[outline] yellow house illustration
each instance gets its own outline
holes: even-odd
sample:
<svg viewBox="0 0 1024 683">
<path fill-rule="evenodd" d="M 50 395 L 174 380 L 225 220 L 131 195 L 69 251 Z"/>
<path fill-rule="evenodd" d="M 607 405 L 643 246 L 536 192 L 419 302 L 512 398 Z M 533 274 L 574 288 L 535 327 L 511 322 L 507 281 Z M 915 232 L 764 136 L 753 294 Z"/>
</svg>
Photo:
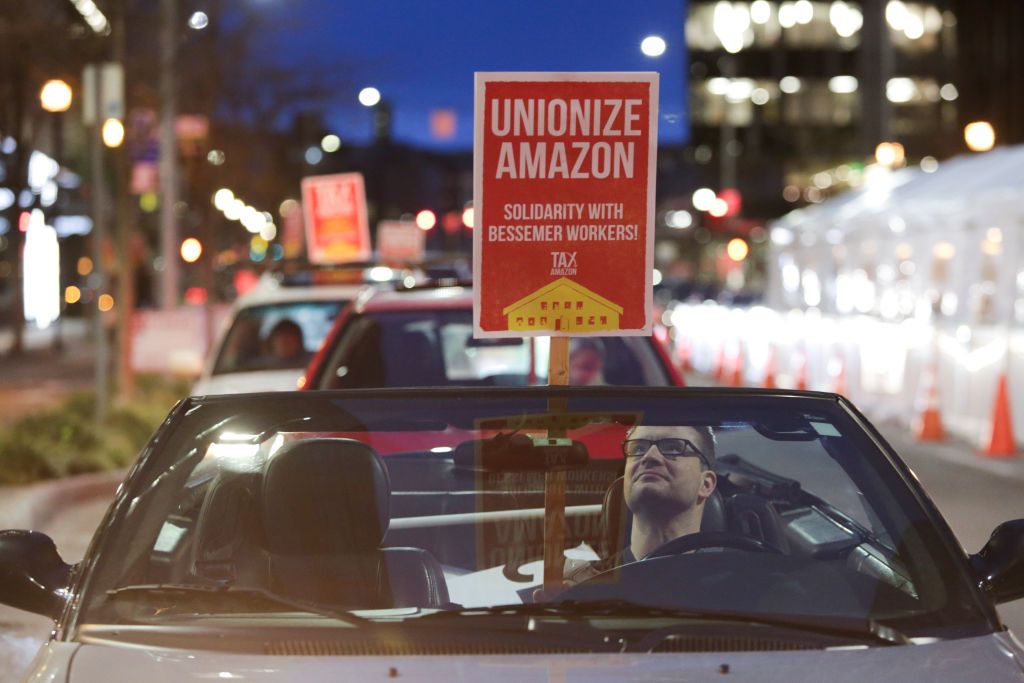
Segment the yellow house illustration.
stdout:
<svg viewBox="0 0 1024 683">
<path fill-rule="evenodd" d="M 619 329 L 622 307 L 569 279 L 562 277 L 502 309 L 507 318 L 507 329 L 511 331 L 533 331 L 542 330 L 568 332 L 612 330 Z"/>
</svg>

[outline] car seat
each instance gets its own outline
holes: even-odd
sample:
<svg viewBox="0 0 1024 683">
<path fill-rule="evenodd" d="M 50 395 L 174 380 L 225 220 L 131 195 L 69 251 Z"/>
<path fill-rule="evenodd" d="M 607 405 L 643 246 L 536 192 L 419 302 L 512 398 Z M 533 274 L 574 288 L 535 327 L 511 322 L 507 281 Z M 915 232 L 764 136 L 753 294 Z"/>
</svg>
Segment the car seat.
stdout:
<svg viewBox="0 0 1024 683">
<path fill-rule="evenodd" d="M 606 560 L 614 557 L 627 545 L 631 531 L 632 515 L 624 500 L 624 477 L 619 477 L 607 489 L 602 505 L 601 515 L 602 537 L 597 551 L 599 556 Z M 728 530 L 727 518 L 723 496 L 716 490 L 707 498 L 701 521 L 701 532 L 722 532 Z"/>
<path fill-rule="evenodd" d="M 267 547 L 271 590 L 286 596 L 347 609 L 379 609 L 395 607 L 442 607 L 450 602 L 442 568 L 433 556 L 419 548 L 381 547 L 389 525 L 390 484 L 384 464 L 372 448 L 358 441 L 335 438 L 319 438 L 287 443 L 268 460 L 264 470 L 260 503 Z"/>
<path fill-rule="evenodd" d="M 265 554 L 256 496 L 259 473 L 219 472 L 210 482 L 196 521 L 195 541 L 192 548 L 191 575 L 202 582 L 255 587 L 264 587 L 266 583 Z"/>
</svg>

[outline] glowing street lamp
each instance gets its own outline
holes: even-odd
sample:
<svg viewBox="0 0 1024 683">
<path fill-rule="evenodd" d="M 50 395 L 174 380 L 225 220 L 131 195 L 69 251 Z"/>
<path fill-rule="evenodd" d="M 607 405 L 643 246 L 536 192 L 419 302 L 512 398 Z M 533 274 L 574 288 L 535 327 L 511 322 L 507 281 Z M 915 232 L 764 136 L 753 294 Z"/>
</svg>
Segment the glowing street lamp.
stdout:
<svg viewBox="0 0 1024 683">
<path fill-rule="evenodd" d="M 67 111 L 70 107 L 72 102 L 73 96 L 71 88 L 65 81 L 58 79 L 51 79 L 44 84 L 40 92 L 40 102 L 43 109 L 52 113 L 59 113 Z"/>
<path fill-rule="evenodd" d="M 372 107 L 378 104 L 381 99 L 381 93 L 377 88 L 371 87 L 365 87 L 359 92 L 358 97 L 359 102 L 364 106 L 368 107 Z"/>
<path fill-rule="evenodd" d="M 115 148 L 120 147 L 124 140 L 125 136 L 125 131 L 124 126 L 120 120 L 116 118 L 107 118 L 102 125 L 101 134 L 104 145 L 110 148 Z"/>
<path fill-rule="evenodd" d="M 744 260 L 749 253 L 749 247 L 746 241 L 741 238 L 734 238 L 728 242 L 726 249 L 727 254 L 730 259 L 735 262 L 740 262 Z"/>
<path fill-rule="evenodd" d="M 332 134 L 328 134 L 323 137 L 321 141 L 321 148 L 324 152 L 331 153 L 337 152 L 341 146 L 341 141 L 338 135 Z"/>
<path fill-rule="evenodd" d="M 970 150 L 976 152 L 983 152 L 991 150 L 995 143 L 995 133 L 991 124 L 986 121 L 975 121 L 967 125 L 964 130 L 964 138 L 967 145 Z"/>
<path fill-rule="evenodd" d="M 652 58 L 662 56 L 665 52 L 667 47 L 664 39 L 659 36 L 652 35 L 644 38 L 640 44 L 641 51 L 644 55 Z"/>
<path fill-rule="evenodd" d="M 202 245 L 198 239 L 190 237 L 183 241 L 180 248 L 181 258 L 188 263 L 193 263 L 199 260 L 202 253 Z"/>
<path fill-rule="evenodd" d="M 429 231 L 435 227 L 437 220 L 436 216 L 432 210 L 424 209 L 417 213 L 415 220 L 416 225 L 423 231 Z"/>
<path fill-rule="evenodd" d="M 876 146 L 875 157 L 878 164 L 888 168 L 894 168 L 902 165 L 905 158 L 905 152 L 903 147 L 900 143 L 892 142 L 881 142 Z"/>
</svg>

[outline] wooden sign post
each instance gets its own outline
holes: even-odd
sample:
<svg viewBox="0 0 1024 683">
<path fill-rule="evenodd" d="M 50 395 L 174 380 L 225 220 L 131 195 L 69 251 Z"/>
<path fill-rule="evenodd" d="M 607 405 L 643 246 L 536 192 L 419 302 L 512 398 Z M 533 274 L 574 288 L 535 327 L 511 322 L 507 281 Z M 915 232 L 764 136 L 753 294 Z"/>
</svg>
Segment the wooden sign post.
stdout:
<svg viewBox="0 0 1024 683">
<path fill-rule="evenodd" d="M 545 479 L 544 587 L 547 594 L 551 595 L 562 589 L 564 565 L 566 477 L 564 471 L 546 472 Z M 569 382 L 568 353 L 569 337 L 553 337 L 551 340 L 549 362 L 549 386 L 567 386 Z M 552 399 L 549 403 L 549 412 L 565 411 L 566 407 L 564 399 Z M 561 429 L 551 429 L 548 435 L 553 438 L 564 437 L 566 432 Z"/>
</svg>

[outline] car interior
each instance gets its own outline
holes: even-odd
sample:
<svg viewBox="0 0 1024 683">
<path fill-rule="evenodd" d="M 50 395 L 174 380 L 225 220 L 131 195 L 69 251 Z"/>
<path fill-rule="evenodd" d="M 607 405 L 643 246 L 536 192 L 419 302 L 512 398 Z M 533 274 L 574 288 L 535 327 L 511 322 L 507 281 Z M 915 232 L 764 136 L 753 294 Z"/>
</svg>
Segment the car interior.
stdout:
<svg viewBox="0 0 1024 683">
<path fill-rule="evenodd" d="M 196 478 L 192 490 L 165 523 L 151 553 L 146 582 L 261 588 L 294 599 L 345 609 L 444 608 L 466 604 L 458 584 L 465 576 L 499 567 L 502 578 L 521 588 L 520 599 L 530 601 L 539 577 L 529 570 L 543 556 L 545 473 L 534 471 L 501 471 L 450 448 L 378 455 L 369 444 L 350 438 L 296 435 L 253 466 L 223 465 Z M 722 547 L 759 552 L 758 562 L 789 571 L 811 558 L 828 564 L 838 572 L 864 575 L 865 600 L 874 600 L 866 584 L 884 583 L 905 600 L 915 597 L 913 584 L 895 553 L 854 522 L 801 488 L 798 482 L 769 475 L 734 453 L 717 458 L 718 487 L 705 503 L 701 531 Z M 601 572 L 614 572 L 628 543 L 631 515 L 623 500 L 622 458 L 591 458 L 583 471 L 566 473 L 566 549 L 576 549 Z M 704 554 L 690 555 L 693 548 L 668 554 L 689 562 L 723 561 Z"/>
</svg>

